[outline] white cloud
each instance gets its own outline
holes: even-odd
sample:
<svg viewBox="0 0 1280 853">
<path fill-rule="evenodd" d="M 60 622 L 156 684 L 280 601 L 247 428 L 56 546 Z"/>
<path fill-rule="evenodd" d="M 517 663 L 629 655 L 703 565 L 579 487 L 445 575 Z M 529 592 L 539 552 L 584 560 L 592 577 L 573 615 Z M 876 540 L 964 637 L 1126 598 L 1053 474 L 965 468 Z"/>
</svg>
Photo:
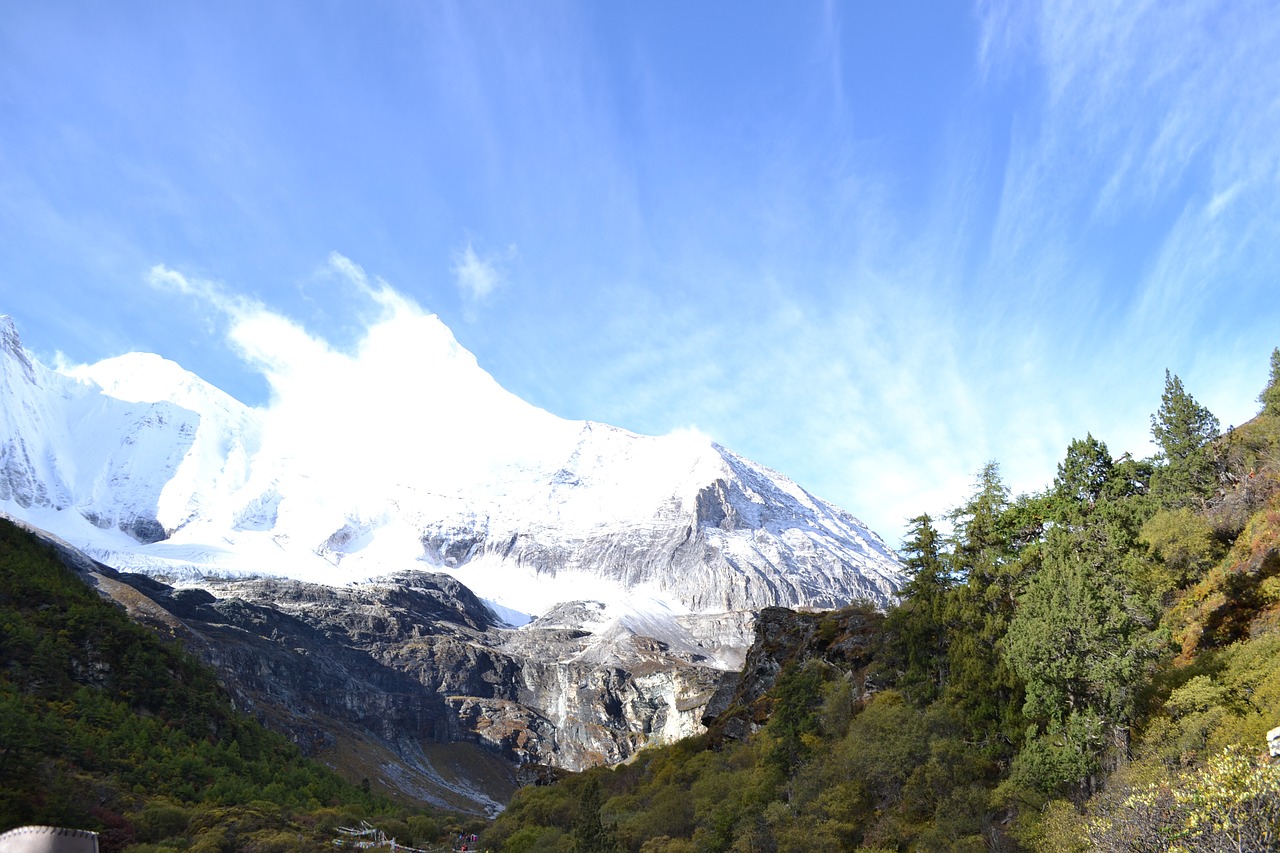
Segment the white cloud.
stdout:
<svg viewBox="0 0 1280 853">
<path fill-rule="evenodd" d="M 390 284 L 380 277 L 375 276 L 371 279 L 362 267 L 334 250 L 328 257 L 328 268 L 353 285 L 359 294 L 367 298 L 375 304 L 379 310 L 379 315 L 367 322 L 371 323 L 397 315 L 421 313 L 421 308 L 394 289 Z"/>
<path fill-rule="evenodd" d="M 328 257 L 328 266 L 331 271 L 336 272 L 365 293 L 372 295 L 374 290 L 369 283 L 368 277 L 363 268 L 349 259 L 334 250 Z"/>
<path fill-rule="evenodd" d="M 216 321 L 224 318 L 234 320 L 265 309 L 259 302 L 231 292 L 219 282 L 189 277 L 162 264 L 151 266 L 146 280 L 154 288 L 193 297 L 216 312 L 215 316 L 203 318 L 207 328 L 211 333 L 221 324 Z"/>
<path fill-rule="evenodd" d="M 482 258 L 475 251 L 470 242 L 458 255 L 453 270 L 460 293 L 469 304 L 474 305 L 487 299 L 503 282 L 503 276 L 498 265 L 498 259 L 493 256 Z M 513 246 L 507 254 L 515 252 Z"/>
<path fill-rule="evenodd" d="M 261 409 L 266 458 L 290 460 L 287 475 L 307 477 L 309 471 L 324 471 L 326 493 L 315 498 L 340 506 L 346 492 L 388 500 L 399 484 L 416 481 L 447 491 L 482 473 L 477 464 L 518 465 L 535 448 L 574 432 L 561 421 L 501 390 L 440 320 L 378 278 L 369 276 L 357 264 L 336 253 L 328 257 L 329 268 L 353 284 L 376 309 L 362 320 L 354 346 L 340 349 L 302 325 L 256 301 L 229 294 L 221 285 L 188 277 L 166 267 L 155 267 L 150 275 L 154 284 L 188 295 L 219 312 L 227 326 L 226 339 L 242 359 L 266 378 L 271 390 L 270 402 Z M 281 471 L 254 472 L 264 489 Z"/>
</svg>

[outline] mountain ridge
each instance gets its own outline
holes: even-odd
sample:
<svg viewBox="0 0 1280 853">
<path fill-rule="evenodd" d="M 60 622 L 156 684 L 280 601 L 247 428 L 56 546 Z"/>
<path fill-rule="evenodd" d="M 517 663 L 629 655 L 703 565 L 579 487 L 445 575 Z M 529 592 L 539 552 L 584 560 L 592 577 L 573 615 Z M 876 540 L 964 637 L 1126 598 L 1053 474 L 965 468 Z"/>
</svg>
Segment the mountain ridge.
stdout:
<svg viewBox="0 0 1280 853">
<path fill-rule="evenodd" d="M 5 409 L 27 417 L 6 417 L 0 496 L 18 516 L 40 523 L 27 509 L 76 510 L 92 527 L 79 529 L 69 513 L 56 528 L 110 565 L 176 579 L 210 575 L 271 574 L 329 583 L 374 577 L 391 569 L 423 567 L 450 572 L 508 612 L 521 612 L 511 602 L 541 599 L 541 610 L 577 596 L 534 595 L 563 575 L 613 583 L 612 599 L 640 587 L 682 610 L 712 612 L 774 605 L 836 607 L 861 596 L 886 605 L 902 581 L 895 554 L 853 516 L 809 494 L 795 483 L 693 432 L 651 438 L 593 421 L 563 421 L 504 392 L 435 318 L 417 318 L 431 333 L 423 347 L 441 357 L 428 371 L 437 386 L 471 394 L 468 409 L 507 416 L 455 447 L 441 442 L 478 422 L 425 424 L 419 443 L 387 452 L 384 440 L 406 433 L 403 423 L 345 445 L 352 424 L 394 420 L 365 412 L 314 424 L 300 443 L 329 448 L 319 468 L 314 449 L 281 450 L 295 410 L 315 405 L 309 396 L 282 397 L 266 409 L 250 409 L 167 359 L 140 352 L 54 372 L 29 358 L 10 319 L 5 324 Z M 388 411 L 430 420 L 433 409 L 400 399 L 387 403 Z M 375 349 L 394 332 L 374 329 L 366 346 Z M 137 540 L 137 544 L 93 532 L 114 527 Z M 524 584 L 511 595 L 512 574 Z"/>
</svg>

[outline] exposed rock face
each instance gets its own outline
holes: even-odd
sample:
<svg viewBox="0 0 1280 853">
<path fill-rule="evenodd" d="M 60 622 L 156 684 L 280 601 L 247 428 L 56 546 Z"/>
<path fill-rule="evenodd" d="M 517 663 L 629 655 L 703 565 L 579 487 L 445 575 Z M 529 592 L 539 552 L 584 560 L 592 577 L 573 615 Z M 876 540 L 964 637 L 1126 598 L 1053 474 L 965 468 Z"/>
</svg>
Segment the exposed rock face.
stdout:
<svg viewBox="0 0 1280 853">
<path fill-rule="evenodd" d="M 858 696 L 866 696 L 875 688 L 867 683 L 866 674 L 884 616 L 862 605 L 836 611 L 817 613 L 796 612 L 780 608 L 767 608 L 761 611 L 755 625 L 755 639 L 747 653 L 742 672 L 726 674 L 705 707 L 703 722 L 723 737 L 741 738 L 768 719 L 767 695 L 776 683 L 779 675 L 787 665 L 817 659 L 844 671 L 855 684 Z"/>
<path fill-rule="evenodd" d="M 237 706 L 287 734 L 305 750 L 349 772 L 376 778 L 411 795 L 446 807 L 492 813 L 510 795 L 523 767 L 553 766 L 571 770 L 624 761 L 645 745 L 700 732 L 702 711 L 724 672 L 694 660 L 694 633 L 659 640 L 602 617 L 603 606 L 593 602 L 569 603 L 522 630 L 497 627 L 490 611 L 463 586 L 447 575 L 411 572 L 369 583 L 338 588 L 295 581 L 262 579 L 210 581 L 202 588 L 175 588 L 143 575 L 118 573 L 47 534 L 71 567 L 138 619 L 166 636 L 178 638 L 217 669 Z M 439 772 L 439 751 L 469 745 L 475 752 L 450 774 Z M 352 762 L 352 753 L 379 755 L 372 765 Z M 715 622 L 703 634 L 714 648 Z M 497 766 L 485 754 L 503 758 Z"/>
<path fill-rule="evenodd" d="M 535 709 L 554 726 L 549 735 L 553 763 L 571 770 L 624 761 L 646 744 L 671 741 L 700 732 L 701 710 L 723 675 L 721 670 L 687 658 L 697 656 L 657 638 L 641 635 L 624 625 L 586 622 L 582 628 L 540 627 L 539 623 L 514 631 L 506 631 L 499 637 L 500 649 L 521 663 L 518 682 L 506 698 Z"/>
<path fill-rule="evenodd" d="M 209 582 L 206 589 L 174 590 L 139 576 L 120 576 L 169 610 L 204 640 L 204 655 L 223 672 L 240 701 L 272 718 L 300 742 L 325 747 L 334 735 L 310 728 L 307 721 L 320 718 L 356 725 L 387 743 L 469 741 L 495 750 L 516 764 L 546 764 L 573 770 L 624 760 L 644 745 L 698 732 L 702 709 L 723 673 L 669 654 L 660 641 L 628 634 L 602 638 L 583 628 L 496 628 L 488 610 L 457 581 L 446 575 L 410 573 L 342 589 L 293 581 L 248 580 Z"/>
</svg>

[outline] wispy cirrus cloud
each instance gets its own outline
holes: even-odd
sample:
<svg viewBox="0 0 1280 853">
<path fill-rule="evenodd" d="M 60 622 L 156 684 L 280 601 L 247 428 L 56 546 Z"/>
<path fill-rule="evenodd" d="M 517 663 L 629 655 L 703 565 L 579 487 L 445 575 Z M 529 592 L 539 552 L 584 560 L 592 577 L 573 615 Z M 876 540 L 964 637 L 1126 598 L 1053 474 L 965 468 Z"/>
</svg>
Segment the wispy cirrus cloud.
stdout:
<svg viewBox="0 0 1280 853">
<path fill-rule="evenodd" d="M 1100 383 L 1110 382 L 1111 363 L 1158 375 L 1165 366 L 1214 380 L 1231 372 L 1214 348 L 1198 346 L 1207 318 L 1225 313 L 1237 316 L 1239 334 L 1257 339 L 1265 334 L 1249 309 L 1273 287 L 1266 271 L 1280 262 L 1280 109 L 1275 81 L 1280 78 L 1280 22 L 1259 3 L 986 3 L 981 6 L 980 59 L 991 80 L 1020 85 L 1043 96 L 1023 99 L 1015 114 L 989 257 L 980 275 L 1000 283 L 1007 294 L 1019 285 L 1031 303 L 1052 307 L 1043 317 L 1059 332 L 1058 352 L 1075 342 L 1069 362 L 1077 375 L 1097 375 Z"/>
</svg>

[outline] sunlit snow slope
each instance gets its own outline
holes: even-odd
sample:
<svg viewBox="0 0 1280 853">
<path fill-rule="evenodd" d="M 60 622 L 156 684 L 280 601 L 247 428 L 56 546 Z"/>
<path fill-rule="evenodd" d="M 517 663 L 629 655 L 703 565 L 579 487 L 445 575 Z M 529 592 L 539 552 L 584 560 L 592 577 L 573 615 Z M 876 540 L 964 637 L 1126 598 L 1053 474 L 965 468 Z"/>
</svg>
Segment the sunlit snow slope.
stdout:
<svg viewBox="0 0 1280 853">
<path fill-rule="evenodd" d="M 111 566 L 193 581 L 205 575 L 265 574 L 337 584 L 416 567 L 452 573 L 512 622 L 526 621 L 562 601 L 593 599 L 630 612 L 711 613 L 773 605 L 832 607 L 860 597 L 887 602 L 903 581 L 893 551 L 851 515 L 805 492 L 798 485 L 691 432 L 651 438 L 597 423 L 562 420 L 502 390 L 434 315 L 403 311 L 371 328 L 355 353 L 336 352 L 279 318 L 249 320 L 280 325 L 257 338 L 240 329 L 242 352 L 266 374 L 274 395 L 269 407 L 250 409 L 167 359 L 136 353 L 60 372 L 45 367 L 23 350 L 12 320 L 0 317 L 0 508 L 55 533 Z M 280 351 L 255 350 L 248 340 L 279 340 Z"/>
</svg>

